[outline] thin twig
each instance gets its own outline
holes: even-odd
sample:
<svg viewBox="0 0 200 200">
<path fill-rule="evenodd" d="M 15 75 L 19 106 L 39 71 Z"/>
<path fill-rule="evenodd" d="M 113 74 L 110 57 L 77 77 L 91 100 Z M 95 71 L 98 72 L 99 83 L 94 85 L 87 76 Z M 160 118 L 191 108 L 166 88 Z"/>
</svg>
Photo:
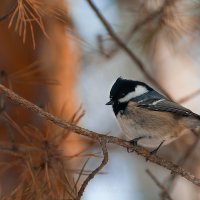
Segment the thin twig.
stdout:
<svg viewBox="0 0 200 200">
<path fill-rule="evenodd" d="M 194 143 L 191 145 L 183 156 L 183 158 L 182 156 L 178 162 L 179 166 L 180 165 L 186 164 L 185 163 L 192 153 L 193 153 L 199 142 L 199 138 L 200 138 L 199 136 L 196 136 Z"/>
<path fill-rule="evenodd" d="M 12 147 L 14 146 L 10 143 L 2 142 L 0 142 L 0 152 L 3 151 L 5 151 L 9 153 L 9 152 L 12 153 L 16 153 L 21 155 L 21 158 L 25 153 L 30 152 L 28 153 L 35 152 L 41 152 L 41 148 L 39 148 L 32 146 L 25 145 L 20 143 L 21 144 L 15 144 L 15 148 Z"/>
<path fill-rule="evenodd" d="M 117 35 L 105 18 L 92 1 L 93 0 L 86 0 L 99 19 L 104 26 L 106 30 L 107 30 L 109 34 L 116 43 L 131 59 L 141 71 L 146 78 L 153 84 L 165 95 L 169 98 L 171 99 L 170 95 L 166 92 L 156 80 L 152 78 L 145 68 L 144 64 L 142 62 L 134 53 Z"/>
<path fill-rule="evenodd" d="M 143 19 L 134 25 L 130 30 L 125 37 L 124 41 L 127 45 L 133 36 L 134 35 L 143 27 L 155 19 L 160 15 L 162 15 L 162 14 L 164 10 L 166 5 L 169 3 L 168 0 L 165 0 L 165 1 L 161 7 L 155 11 L 151 13 Z M 119 48 L 115 47 L 117 48 L 112 49 L 109 53 L 109 55 L 110 57 L 114 55 L 119 49 Z"/>
<path fill-rule="evenodd" d="M 180 99 L 176 101 L 181 104 L 186 102 L 200 94 L 200 89 L 197 89 L 197 90 L 189 94 L 184 97 L 183 97 Z"/>
<path fill-rule="evenodd" d="M 94 141 L 104 141 L 105 143 L 109 143 L 118 145 L 122 147 L 131 149 L 137 153 L 137 154 L 146 158 L 151 162 L 161 166 L 171 171 L 171 173 L 179 175 L 183 177 L 194 184 L 198 186 L 200 186 L 200 179 L 196 177 L 192 174 L 184 169 L 178 166 L 178 165 L 159 157 L 160 156 L 152 155 L 146 148 L 131 145 L 130 143 L 124 140 L 115 137 L 102 134 L 92 131 L 89 130 L 70 123 L 51 114 L 45 111 L 27 100 L 26 100 L 15 93 L 11 90 L 0 84 L 0 89 L 3 93 L 0 93 L 9 99 L 16 104 L 22 106 L 26 109 L 33 112 L 50 121 L 56 125 L 65 129 L 68 129 L 80 135 L 85 136 L 93 140 Z"/>
<path fill-rule="evenodd" d="M 183 166 L 194 151 L 196 148 L 199 142 L 199 137 L 200 139 L 199 135 L 196 135 L 196 138 L 194 142 L 187 150 L 185 154 L 181 157 L 177 163 L 179 166 Z M 174 183 L 176 178 L 178 177 L 176 176 L 178 175 L 174 174 L 168 178 L 169 179 L 164 182 L 168 182 L 168 191 L 170 191 L 171 192 L 174 187 Z"/>
<path fill-rule="evenodd" d="M 157 179 L 152 173 L 153 172 L 149 172 L 151 171 L 147 169 L 146 171 L 147 173 L 152 179 L 158 187 L 162 190 L 162 194 L 165 194 L 165 197 L 170 200 L 173 200 L 171 196 L 169 194 L 167 190 Z"/>
<path fill-rule="evenodd" d="M 98 48 L 101 54 L 102 54 L 107 58 L 111 57 L 112 55 L 111 54 L 116 50 L 118 50 L 116 48 L 111 51 L 112 52 L 106 53 L 104 46 L 104 42 L 101 34 L 99 34 L 99 36 L 98 34 L 96 38 L 97 40 Z"/>
<path fill-rule="evenodd" d="M 100 165 L 94 170 L 93 170 L 85 180 L 82 185 L 78 193 L 78 200 L 81 199 L 82 196 L 84 191 L 85 191 L 85 189 L 90 181 L 94 178 L 95 175 L 99 173 L 102 168 L 103 170 L 103 168 L 108 162 L 108 153 L 106 145 L 106 142 L 103 140 L 100 141 L 100 142 L 103 154 L 103 156 L 104 156 L 102 161 Z"/>
<path fill-rule="evenodd" d="M 151 13 L 143 19 L 133 26 L 129 33 L 128 33 L 126 38 L 126 42 L 127 44 L 133 35 L 134 34 L 135 34 L 143 27 L 155 19 L 159 16 L 161 15 L 161 18 L 164 12 L 166 7 L 170 6 L 176 2 L 176 0 L 170 1 L 172 0 L 165 0 L 163 3 L 158 9 Z"/>
</svg>

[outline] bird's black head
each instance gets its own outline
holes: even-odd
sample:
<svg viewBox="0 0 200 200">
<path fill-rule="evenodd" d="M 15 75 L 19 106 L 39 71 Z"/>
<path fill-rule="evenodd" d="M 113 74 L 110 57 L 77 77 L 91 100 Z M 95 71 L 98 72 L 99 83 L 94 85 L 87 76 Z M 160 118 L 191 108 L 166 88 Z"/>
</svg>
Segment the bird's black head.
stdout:
<svg viewBox="0 0 200 200">
<path fill-rule="evenodd" d="M 132 99 L 141 95 L 149 91 L 152 91 L 153 89 L 144 83 L 143 82 L 130 80 L 124 79 L 120 77 L 119 77 L 114 84 L 111 89 L 110 94 L 110 101 L 105 105 L 113 105 L 113 109 L 116 115 L 118 112 L 118 111 L 126 107 L 127 103 Z"/>
</svg>

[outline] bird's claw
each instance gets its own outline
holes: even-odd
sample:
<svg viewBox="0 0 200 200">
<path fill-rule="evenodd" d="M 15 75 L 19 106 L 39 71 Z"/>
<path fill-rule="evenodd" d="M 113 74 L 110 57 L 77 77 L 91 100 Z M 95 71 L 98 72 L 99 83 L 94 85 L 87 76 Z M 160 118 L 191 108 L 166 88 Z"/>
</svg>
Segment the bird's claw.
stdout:
<svg viewBox="0 0 200 200">
<path fill-rule="evenodd" d="M 129 143 L 133 145 L 134 146 L 138 146 L 138 141 L 143 138 L 145 137 L 143 136 L 135 138 L 134 139 L 129 141 Z M 128 153 L 132 153 L 134 150 L 131 148 L 127 148 L 127 151 Z"/>
<path fill-rule="evenodd" d="M 150 151 L 150 153 L 148 157 L 147 156 L 146 161 L 148 161 L 150 156 L 155 155 L 156 155 L 158 151 L 165 141 L 164 139 L 158 146 L 158 148 L 157 146 L 154 150 Z"/>
</svg>

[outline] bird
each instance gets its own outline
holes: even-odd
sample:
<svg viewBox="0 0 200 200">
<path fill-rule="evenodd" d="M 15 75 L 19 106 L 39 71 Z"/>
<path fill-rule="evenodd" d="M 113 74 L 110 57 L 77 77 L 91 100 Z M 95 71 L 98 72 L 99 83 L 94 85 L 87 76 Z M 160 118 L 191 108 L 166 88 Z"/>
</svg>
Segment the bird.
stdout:
<svg viewBox="0 0 200 200">
<path fill-rule="evenodd" d="M 112 105 L 113 110 L 119 124 L 127 140 L 129 140 L 132 144 L 155 149 L 151 152 L 155 153 L 162 145 L 166 145 L 172 142 L 187 133 L 191 133 L 199 129 L 200 125 L 200 115 L 199 115 L 171 100 L 165 96 L 161 94 L 145 83 L 140 81 L 134 80 L 130 80 L 119 77 L 115 82 L 112 87 L 110 91 L 110 101 L 105 104 L 108 105 Z"/>
</svg>

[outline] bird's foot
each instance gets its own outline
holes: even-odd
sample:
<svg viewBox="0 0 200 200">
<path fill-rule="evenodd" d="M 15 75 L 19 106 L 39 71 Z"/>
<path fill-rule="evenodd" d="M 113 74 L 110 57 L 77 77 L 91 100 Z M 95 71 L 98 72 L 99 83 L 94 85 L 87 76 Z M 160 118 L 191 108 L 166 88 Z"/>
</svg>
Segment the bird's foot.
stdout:
<svg viewBox="0 0 200 200">
<path fill-rule="evenodd" d="M 138 146 L 138 141 L 146 137 L 144 136 L 139 136 L 141 137 L 134 138 L 134 139 L 129 141 L 132 145 L 137 146 Z"/>
<path fill-rule="evenodd" d="M 129 143 L 130 143 L 134 146 L 138 146 L 138 142 L 139 140 L 144 138 L 146 136 L 139 136 L 141 137 L 134 138 L 134 139 L 129 141 Z M 127 148 L 127 152 L 130 153 L 134 151 L 132 148 Z"/>
<path fill-rule="evenodd" d="M 157 146 L 154 150 L 150 151 L 150 157 L 152 155 L 156 155 L 158 151 L 161 147 L 165 141 L 164 139 L 158 146 L 158 148 Z M 146 161 L 148 161 L 149 160 L 147 156 Z"/>
</svg>

